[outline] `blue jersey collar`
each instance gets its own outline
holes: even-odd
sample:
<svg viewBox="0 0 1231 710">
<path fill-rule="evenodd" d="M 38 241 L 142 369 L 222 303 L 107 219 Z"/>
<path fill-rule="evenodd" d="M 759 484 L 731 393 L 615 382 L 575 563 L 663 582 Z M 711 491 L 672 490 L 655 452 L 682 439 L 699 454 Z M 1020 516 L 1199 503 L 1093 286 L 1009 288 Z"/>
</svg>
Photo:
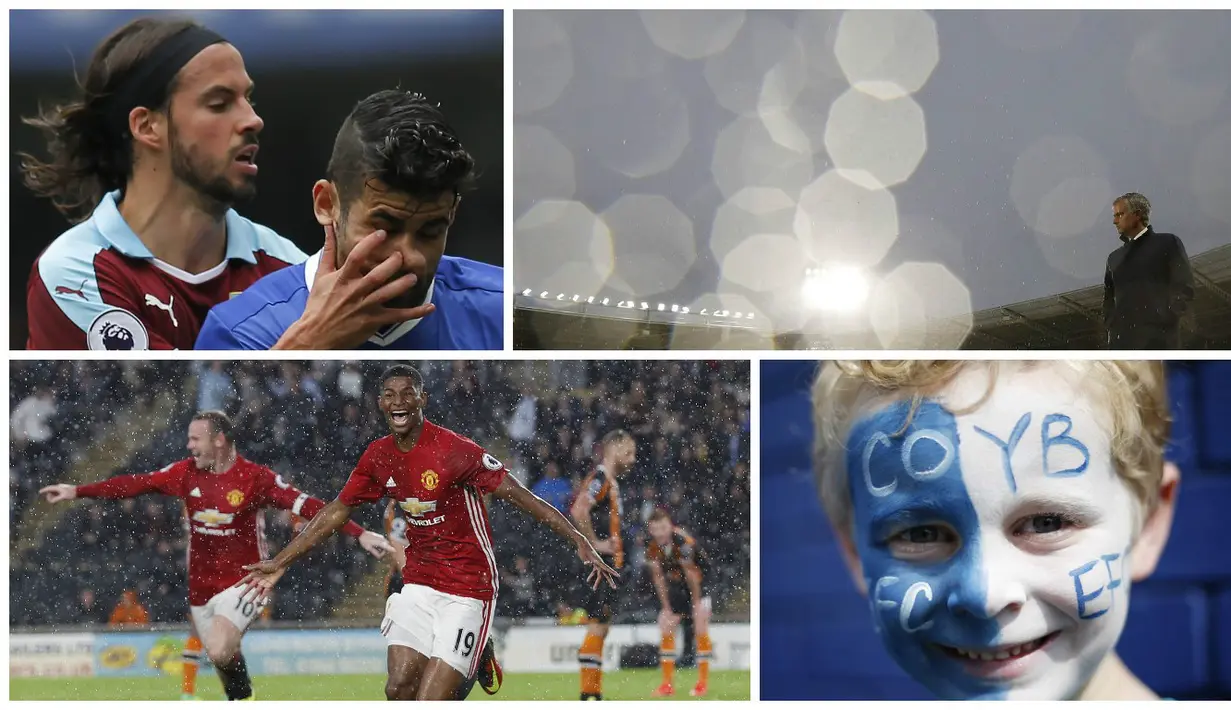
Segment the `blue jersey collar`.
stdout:
<svg viewBox="0 0 1231 710">
<path fill-rule="evenodd" d="M 369 338 L 368 342 L 380 347 L 387 347 L 408 333 L 420 323 L 423 319 L 414 319 L 405 322 L 384 328 Z M 306 286 L 311 290 L 321 260 L 322 252 L 318 251 L 307 259 L 304 265 L 304 273 Z M 434 279 L 427 292 L 426 302 L 432 302 L 435 284 Z"/>
</svg>

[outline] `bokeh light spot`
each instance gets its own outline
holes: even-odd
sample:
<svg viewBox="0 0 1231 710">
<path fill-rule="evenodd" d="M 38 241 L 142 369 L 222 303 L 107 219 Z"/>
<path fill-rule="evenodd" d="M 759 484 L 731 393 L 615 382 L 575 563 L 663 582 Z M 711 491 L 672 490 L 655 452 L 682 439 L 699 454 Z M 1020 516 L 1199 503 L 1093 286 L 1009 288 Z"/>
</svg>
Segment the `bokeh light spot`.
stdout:
<svg viewBox="0 0 1231 710">
<path fill-rule="evenodd" d="M 834 49 L 838 62 L 849 82 L 856 89 L 886 100 L 900 97 L 918 91 L 926 82 L 939 61 L 939 41 L 935 22 L 928 12 L 917 10 L 851 10 L 844 13 L 839 23 Z"/>
<path fill-rule="evenodd" d="M 600 218 L 610 230 L 616 269 L 632 294 L 654 294 L 675 288 L 694 263 L 697 256 L 692 221 L 666 198 L 658 195 L 624 195 L 601 214 Z"/>
</svg>

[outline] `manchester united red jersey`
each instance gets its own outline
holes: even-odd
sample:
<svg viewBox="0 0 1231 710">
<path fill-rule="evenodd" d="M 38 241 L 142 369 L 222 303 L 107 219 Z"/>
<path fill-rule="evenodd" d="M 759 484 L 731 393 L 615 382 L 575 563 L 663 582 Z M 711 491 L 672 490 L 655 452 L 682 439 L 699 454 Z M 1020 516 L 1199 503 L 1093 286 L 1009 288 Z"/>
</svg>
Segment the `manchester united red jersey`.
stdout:
<svg viewBox="0 0 1231 710">
<path fill-rule="evenodd" d="M 268 468 L 237 457 L 235 464 L 222 474 L 199 469 L 191 458 L 179 461 L 155 473 L 117 476 L 101 482 L 77 487 L 78 497 L 123 498 L 158 492 L 184 500 L 190 531 L 189 564 L 189 604 L 201 607 L 218 593 L 237 583 L 246 574 L 241 567 L 267 558 L 262 508 L 277 507 L 310 518 L 325 506 L 323 502 L 302 492 Z M 357 537 L 364 529 L 349 521 L 343 531 Z"/>
<path fill-rule="evenodd" d="M 449 594 L 492 602 L 498 592 L 498 575 L 489 521 L 481 496 L 497 489 L 507 473 L 505 466 L 472 441 L 449 430 L 425 421 L 418 443 L 408 452 L 399 452 L 392 436 L 382 438 L 369 445 L 338 498 L 349 507 L 387 497 L 395 500 L 406 522 L 407 561 L 402 573 L 405 584 L 419 584 Z"/>
<path fill-rule="evenodd" d="M 200 274 L 189 274 L 156 258 L 125 222 L 116 204 L 117 193 L 106 194 L 89 219 L 60 235 L 38 258 L 32 268 L 27 288 L 28 348 L 40 350 L 92 349 L 97 350 L 192 349 L 210 308 L 238 294 L 266 275 L 307 258 L 292 242 L 230 210 L 226 214 L 227 250 L 223 262 Z"/>
</svg>

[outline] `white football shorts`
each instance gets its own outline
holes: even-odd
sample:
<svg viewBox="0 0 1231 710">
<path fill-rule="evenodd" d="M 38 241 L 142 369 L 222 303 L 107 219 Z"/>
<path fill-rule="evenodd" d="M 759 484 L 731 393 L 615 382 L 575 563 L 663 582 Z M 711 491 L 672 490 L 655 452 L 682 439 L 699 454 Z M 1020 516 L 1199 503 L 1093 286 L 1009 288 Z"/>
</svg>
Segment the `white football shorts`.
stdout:
<svg viewBox="0 0 1231 710">
<path fill-rule="evenodd" d="M 406 584 L 401 591 L 388 597 L 381 632 L 389 644 L 409 647 L 427 658 L 439 658 L 468 678 L 472 677 L 477 670 L 479 660 L 490 633 L 495 603 L 448 594 L 423 585 Z"/>
<path fill-rule="evenodd" d="M 244 590 L 236 587 L 230 587 L 211 598 L 204 606 L 191 606 L 191 614 L 198 634 L 205 635 L 216 617 L 225 618 L 235 625 L 242 633 L 253 623 L 268 602 L 268 598 L 258 603 L 253 601 L 255 593 L 250 591 L 246 599 L 241 596 Z"/>
</svg>

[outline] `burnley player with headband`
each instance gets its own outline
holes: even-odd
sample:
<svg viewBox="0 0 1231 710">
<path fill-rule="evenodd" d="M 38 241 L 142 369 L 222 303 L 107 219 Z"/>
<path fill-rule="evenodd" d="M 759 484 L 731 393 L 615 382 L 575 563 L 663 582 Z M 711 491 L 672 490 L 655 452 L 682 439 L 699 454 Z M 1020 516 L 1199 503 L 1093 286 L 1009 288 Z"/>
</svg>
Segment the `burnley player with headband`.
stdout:
<svg viewBox="0 0 1231 710">
<path fill-rule="evenodd" d="M 264 125 L 252 102 L 253 85 L 239 51 L 221 36 L 187 19 L 141 18 L 116 30 L 97 47 L 81 81 L 81 97 L 23 120 L 46 134 L 48 158 L 19 154 L 25 186 L 49 200 L 74 226 L 55 239 L 34 262 L 27 286 L 28 348 L 35 350 L 109 350 L 192 349 L 210 308 L 249 287 L 262 277 L 308 258 L 292 243 L 268 228 L 245 219 L 230 207 L 255 196 L 259 137 Z M 299 337 L 317 349 L 329 347 L 335 334 L 361 323 L 394 324 L 423 314 L 413 309 L 387 307 L 377 289 L 385 280 L 343 270 L 319 278 Z M 384 237 L 370 234 L 354 251 L 371 253 Z M 397 272 L 401 262 L 390 256 L 381 267 Z"/>
<path fill-rule="evenodd" d="M 391 89 L 374 93 L 358 103 L 337 133 L 325 178 L 313 185 L 312 200 L 316 219 L 324 231 L 324 248 L 304 263 L 268 276 L 239 296 L 212 309 L 195 344 L 198 350 L 330 349 L 487 350 L 503 348 L 503 268 L 443 254 L 464 191 L 473 181 L 475 164 L 438 107 L 419 94 Z M 347 273 L 376 289 L 372 297 L 408 311 L 407 317 L 396 323 L 360 318 L 334 318 L 342 324 L 328 329 L 317 323 L 331 314 L 322 303 L 328 296 L 318 285 L 324 274 Z M 380 243 L 366 245 L 362 240 L 374 232 Z"/>
<path fill-rule="evenodd" d="M 251 101 L 253 86 L 239 52 L 222 37 L 192 21 L 144 18 L 131 22 L 110 35 L 96 49 L 83 79 L 81 100 L 46 111 L 25 121 L 48 134 L 49 162 L 22 155 L 25 185 L 51 201 L 75 225 L 56 239 L 36 260 L 27 287 L 29 349 L 191 349 L 208 309 L 268 274 L 307 258 L 294 244 L 267 228 L 243 218 L 229 207 L 255 195 L 256 157 L 263 124 Z"/>
<path fill-rule="evenodd" d="M 253 588 L 266 595 L 292 563 L 347 522 L 355 506 L 388 497 L 396 501 L 406 519 L 408 546 L 402 591 L 389 597 L 381 630 L 388 644 L 388 676 L 385 693 L 388 699 L 446 700 L 456 697 L 460 687 L 479 670 L 492 626 L 499 583 L 491 530 L 482 496 L 489 494 L 508 501 L 575 544 L 579 558 L 591 569 L 587 579 L 595 588 L 605 582 L 613 586 L 617 575 L 588 540 L 562 514 L 521 485 L 502 464 L 473 441 L 425 420 L 423 409 L 428 400 L 418 370 L 398 364 L 383 373 L 378 404 L 392 433 L 368 446 L 338 498 L 327 505 L 291 543 L 272 560 L 247 566 L 251 573 L 240 582 L 245 594 Z"/>
<path fill-rule="evenodd" d="M 183 500 L 190 520 L 189 600 L 193 625 L 222 681 L 228 700 L 252 698 L 251 682 L 240 647 L 243 634 L 261 612 L 265 598 L 245 596 L 236 586 L 244 566 L 265 558 L 266 550 L 261 513 L 265 507 L 277 507 L 311 519 L 326 507 L 324 502 L 300 491 L 269 469 L 239 457 L 234 444 L 231 421 L 223 412 L 209 411 L 198 414 L 189 424 L 187 445 L 192 457 L 170 465 L 156 473 L 118 476 L 88 485 L 55 484 L 39 490 L 49 503 L 85 498 L 128 498 L 147 493 L 163 493 Z M 358 539 L 363 549 L 379 558 L 391 549 L 385 538 L 350 522 L 342 529 Z"/>
</svg>

